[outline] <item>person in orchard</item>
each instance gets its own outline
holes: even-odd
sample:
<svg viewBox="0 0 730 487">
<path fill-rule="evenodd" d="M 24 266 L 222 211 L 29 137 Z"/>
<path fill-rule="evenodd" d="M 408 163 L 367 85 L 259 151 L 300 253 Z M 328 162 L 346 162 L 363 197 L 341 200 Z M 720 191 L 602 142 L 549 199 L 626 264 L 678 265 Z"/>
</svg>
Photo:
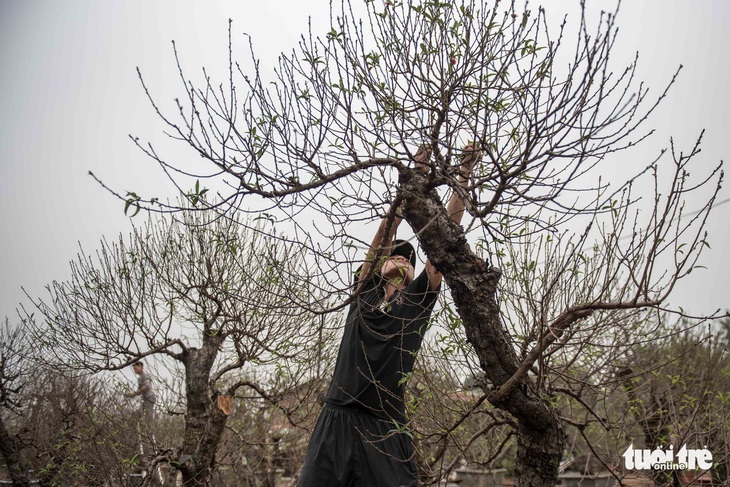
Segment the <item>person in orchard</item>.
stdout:
<svg viewBox="0 0 730 487">
<path fill-rule="evenodd" d="M 349 308 L 332 380 L 324 400 L 324 405 L 310 440 L 306 458 L 297 483 L 297 487 L 361 487 L 417 486 L 417 475 L 411 440 L 405 428 L 407 422 L 404 400 L 405 383 L 410 375 L 440 289 L 442 274 L 427 260 L 421 274 L 415 275 L 416 256 L 414 247 L 407 241 L 393 239 L 402 219 L 397 213 L 391 224 L 384 218 L 374 236 L 364 262 L 356 274 L 355 284 L 359 292 Z M 468 145 L 463 151 L 458 182 L 462 188 L 467 188 L 473 166 L 482 157 L 477 145 Z M 465 208 L 462 198 L 455 191 L 446 207 L 454 222 L 461 223 Z M 422 145 L 415 156 L 416 167 L 425 172 L 429 170 L 430 146 Z"/>
</svg>

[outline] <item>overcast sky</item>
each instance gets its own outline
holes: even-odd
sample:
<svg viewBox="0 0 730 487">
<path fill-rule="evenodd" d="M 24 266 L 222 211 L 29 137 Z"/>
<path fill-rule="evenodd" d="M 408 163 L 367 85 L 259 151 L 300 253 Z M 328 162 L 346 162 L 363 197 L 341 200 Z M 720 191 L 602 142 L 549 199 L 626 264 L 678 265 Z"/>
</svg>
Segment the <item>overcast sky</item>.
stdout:
<svg viewBox="0 0 730 487">
<path fill-rule="evenodd" d="M 226 68 L 228 18 L 233 18 L 236 44 L 244 46 L 243 32 L 251 34 L 259 58 L 273 66 L 278 53 L 294 46 L 310 15 L 325 33 L 327 1 L 310 2 L 293 0 L 259 2 L 243 1 L 0 0 L 0 225 L 2 241 L 0 256 L 0 315 L 15 320 L 17 304 L 23 300 L 22 285 L 35 297 L 41 294 L 44 284 L 69 278 L 68 263 L 73 260 L 81 244 L 88 253 L 94 252 L 102 235 L 112 238 L 131 229 L 121 204 L 87 175 L 90 170 L 118 189 L 153 193 L 162 177 L 128 139 L 129 133 L 155 141 L 162 131 L 142 91 L 135 70 L 139 66 L 156 95 L 173 97 L 181 93 L 170 42 L 175 39 L 188 71 L 196 76 L 201 65 L 218 71 Z M 619 19 L 621 33 L 613 61 L 630 63 L 636 50 L 640 51 L 639 76 L 658 92 L 668 81 L 680 63 L 685 67 L 666 104 L 649 123 L 658 133 L 644 145 L 648 157 L 666 145 L 670 135 L 686 150 L 704 127 L 707 131 L 700 165 L 705 171 L 727 157 L 729 63 L 726 49 L 730 44 L 730 8 L 726 0 L 625 0 Z M 704 257 L 705 272 L 693 274 L 675 293 L 671 301 L 697 313 L 730 307 L 727 290 L 730 286 L 730 238 L 726 216 L 730 203 L 719 207 L 710 223 L 712 249 Z M 577 1 L 543 1 L 553 19 L 565 12 L 576 12 Z M 588 0 L 589 6 L 613 4 Z M 730 197 L 725 190 L 719 200 Z"/>
</svg>

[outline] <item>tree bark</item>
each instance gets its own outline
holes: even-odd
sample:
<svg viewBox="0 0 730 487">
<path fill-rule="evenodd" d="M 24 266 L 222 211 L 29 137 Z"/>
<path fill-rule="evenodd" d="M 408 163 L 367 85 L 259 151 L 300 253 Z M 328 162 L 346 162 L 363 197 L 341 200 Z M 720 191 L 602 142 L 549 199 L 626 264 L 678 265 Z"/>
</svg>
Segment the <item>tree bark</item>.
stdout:
<svg viewBox="0 0 730 487">
<path fill-rule="evenodd" d="M 206 335 L 200 349 L 192 347 L 186 349 L 182 358 L 186 371 L 186 394 L 187 404 L 185 422 L 185 429 L 181 454 L 178 460 L 184 487 L 196 487 L 210 485 L 210 479 L 215 463 L 216 453 L 228 417 L 219 410 L 213 400 L 209 383 L 211 370 L 217 354 L 225 338 L 223 335 Z"/>
<path fill-rule="evenodd" d="M 477 256 L 469 247 L 462 227 L 454 222 L 447 212 L 428 175 L 411 169 L 400 172 L 400 189 L 403 199 L 404 217 L 418 235 L 420 243 L 431 262 L 442 274 L 449 287 L 455 305 L 464 325 L 466 336 L 474 348 L 485 374 L 496 388 L 504 384 L 518 369 L 519 361 L 507 331 L 502 324 L 497 296 L 497 287 L 501 273 Z M 504 397 L 497 398 L 494 394 L 490 399 L 494 406 L 505 410 L 515 417 L 518 423 L 517 442 L 518 448 L 514 479 L 518 487 L 545 487 L 554 485 L 565 443 L 564 426 L 556 411 L 547 399 L 543 398 L 530 379 L 526 376 Z"/>
</svg>

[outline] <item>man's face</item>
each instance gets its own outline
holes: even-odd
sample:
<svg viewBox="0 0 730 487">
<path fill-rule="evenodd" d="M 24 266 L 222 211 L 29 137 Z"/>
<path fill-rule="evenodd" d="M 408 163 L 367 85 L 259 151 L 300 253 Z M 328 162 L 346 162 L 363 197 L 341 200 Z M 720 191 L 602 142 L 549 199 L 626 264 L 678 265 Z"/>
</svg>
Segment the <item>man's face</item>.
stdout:
<svg viewBox="0 0 730 487">
<path fill-rule="evenodd" d="M 414 269 L 409 260 L 403 256 L 397 255 L 390 257 L 386 260 L 381 268 L 381 275 L 391 282 L 396 285 L 401 284 L 406 285 L 413 281 L 414 277 Z"/>
<path fill-rule="evenodd" d="M 133 369 L 135 373 L 139 375 L 142 374 L 143 368 L 143 366 L 139 365 L 133 365 Z"/>
</svg>

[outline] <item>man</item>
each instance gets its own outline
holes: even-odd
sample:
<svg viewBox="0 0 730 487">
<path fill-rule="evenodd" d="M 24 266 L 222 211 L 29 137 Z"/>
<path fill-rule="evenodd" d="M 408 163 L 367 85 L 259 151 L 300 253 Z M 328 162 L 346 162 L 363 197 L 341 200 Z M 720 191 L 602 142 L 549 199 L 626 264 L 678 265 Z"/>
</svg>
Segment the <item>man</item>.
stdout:
<svg viewBox="0 0 730 487">
<path fill-rule="evenodd" d="M 145 372 L 143 362 L 138 361 L 133 364 L 133 369 L 138 378 L 138 386 L 137 391 L 125 394 L 127 397 L 132 398 L 142 395 L 141 405 L 137 422 L 138 431 L 140 442 L 139 446 L 140 450 L 140 461 L 143 466 L 150 460 L 150 454 L 154 449 L 156 441 L 154 433 L 154 406 L 156 402 L 156 397 L 151 379 Z"/>
<path fill-rule="evenodd" d="M 391 222 L 384 218 L 374 237 L 365 260 L 357 274 L 355 283 L 359 293 L 350 306 L 331 384 L 325 398 L 325 404 L 312 435 L 298 487 L 333 487 L 337 486 L 388 487 L 417 486 L 417 475 L 410 436 L 404 427 L 407 422 L 403 397 L 406 383 L 409 378 L 440 288 L 442 276 L 427 259 L 424 270 L 415 278 L 415 250 L 410 243 L 392 239 L 403 218 L 395 216 Z M 466 189 L 474 163 L 481 157 L 477 147 L 467 146 L 460 168 L 459 185 Z M 456 191 L 447 205 L 447 211 L 458 224 L 461 220 L 466 206 Z M 415 156 L 416 166 L 424 172 L 429 172 L 430 147 L 422 146 Z M 373 258 L 382 255 L 378 262 Z"/>
<path fill-rule="evenodd" d="M 138 386 L 136 391 L 124 395 L 130 399 L 141 395 L 141 402 L 137 424 L 137 430 L 139 437 L 139 465 L 142 470 L 149 468 L 148 464 L 155 449 L 156 440 L 154 430 L 154 406 L 156 402 L 156 396 L 151 378 L 144 372 L 144 365 L 142 361 L 136 361 L 132 365 L 134 371 L 138 378 Z M 155 467 L 156 475 L 160 485 L 164 484 L 162 472 L 158 463 Z"/>
<path fill-rule="evenodd" d="M 144 418 L 147 422 L 151 421 L 153 414 L 154 406 L 156 402 L 156 396 L 155 396 L 152 382 L 149 376 L 144 372 L 144 365 L 142 361 L 137 361 L 132 365 L 134 371 L 138 376 L 138 389 L 134 392 L 125 395 L 130 398 L 142 396 L 141 407 L 142 418 Z"/>
</svg>

